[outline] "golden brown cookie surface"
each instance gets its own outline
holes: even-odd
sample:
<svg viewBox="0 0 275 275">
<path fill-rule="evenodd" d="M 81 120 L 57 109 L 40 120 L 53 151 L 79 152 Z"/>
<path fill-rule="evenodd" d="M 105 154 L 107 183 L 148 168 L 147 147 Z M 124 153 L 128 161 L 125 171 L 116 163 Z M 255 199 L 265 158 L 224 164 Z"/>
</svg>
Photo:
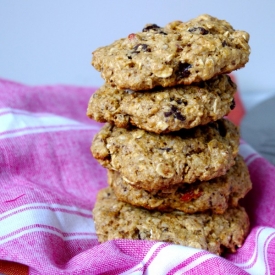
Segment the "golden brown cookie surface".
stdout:
<svg viewBox="0 0 275 275">
<path fill-rule="evenodd" d="M 250 48 L 248 44 L 249 36 L 248 32 L 234 30 L 232 26 L 227 22 L 208 15 L 202 15 L 187 22 L 175 21 L 168 24 L 162 28 L 154 24 L 148 25 L 144 28 L 142 32 L 131 34 L 127 37 L 116 41 L 109 46 L 101 47 L 93 52 L 92 65 L 100 72 L 105 81 L 119 88 L 123 89 L 128 88 L 134 90 L 147 90 L 157 86 L 161 86 L 166 87 L 181 84 L 188 85 L 194 82 L 198 82 L 207 80 L 221 73 L 229 73 L 244 66 L 248 61 L 250 52 Z"/>
</svg>

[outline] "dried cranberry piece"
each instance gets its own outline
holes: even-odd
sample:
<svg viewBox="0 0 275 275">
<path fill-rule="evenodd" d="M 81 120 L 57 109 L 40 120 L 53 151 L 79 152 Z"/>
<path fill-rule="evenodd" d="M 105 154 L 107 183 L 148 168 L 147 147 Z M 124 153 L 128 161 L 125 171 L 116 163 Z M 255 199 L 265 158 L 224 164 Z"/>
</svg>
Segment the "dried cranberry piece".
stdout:
<svg viewBox="0 0 275 275">
<path fill-rule="evenodd" d="M 184 193 L 186 194 L 181 195 L 180 199 L 183 201 L 188 202 L 195 199 L 200 198 L 198 197 L 202 196 L 202 191 L 198 190 L 189 190 L 191 191 Z"/>
<path fill-rule="evenodd" d="M 192 28 L 188 30 L 189 32 L 198 34 L 205 35 L 209 33 L 209 31 L 202 27 L 195 27 L 193 28 Z"/>
<path fill-rule="evenodd" d="M 128 35 L 128 39 L 131 40 L 135 38 L 137 36 L 133 33 L 132 33 Z"/>
<path fill-rule="evenodd" d="M 192 68 L 192 65 L 188 63 L 179 63 L 178 71 L 177 72 L 177 76 L 180 78 L 184 78 L 188 77 L 191 73 L 190 73 L 189 69 Z"/>
<path fill-rule="evenodd" d="M 142 32 L 147 32 L 151 30 L 157 31 L 156 30 L 160 29 L 160 26 L 159 26 L 155 24 L 151 24 L 149 25 L 148 25 L 142 29 Z"/>
<path fill-rule="evenodd" d="M 149 48 L 147 44 L 137 44 L 133 49 L 132 53 L 140 53 L 140 51 L 149 52 L 151 52 L 151 49 Z"/>
</svg>

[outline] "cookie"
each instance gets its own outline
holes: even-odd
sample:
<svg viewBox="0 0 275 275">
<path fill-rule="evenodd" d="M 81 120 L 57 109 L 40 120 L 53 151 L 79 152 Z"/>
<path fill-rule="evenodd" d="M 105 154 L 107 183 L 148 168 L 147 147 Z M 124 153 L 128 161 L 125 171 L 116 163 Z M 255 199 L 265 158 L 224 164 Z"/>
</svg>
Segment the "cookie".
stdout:
<svg viewBox="0 0 275 275">
<path fill-rule="evenodd" d="M 225 213 L 220 215 L 211 213 L 187 214 L 181 211 L 176 211 L 165 213 L 157 211 L 150 211 L 130 205 L 126 203 L 118 201 L 110 188 L 106 188 L 99 192 L 95 206 L 93 210 L 93 215 L 97 235 L 100 242 L 116 239 L 150 240 L 167 242 L 206 250 L 219 255 L 223 252 L 223 248 L 227 248 L 228 251 L 235 252 L 237 248 L 242 246 L 249 229 L 249 219 L 245 211 L 242 207 L 230 208 Z"/>
<path fill-rule="evenodd" d="M 138 189 L 123 180 L 123 179 L 118 172 L 110 170 L 108 172 L 108 181 L 118 200 L 140 207 L 143 207 L 150 210 L 168 211 L 175 210 L 180 210 L 186 213 L 191 213 L 202 212 L 207 210 L 211 210 L 215 213 L 220 214 L 224 213 L 228 207 L 235 207 L 238 205 L 238 201 L 245 196 L 252 186 L 248 170 L 241 156 L 236 157 L 236 164 L 224 175 L 213 179 L 207 182 L 197 182 L 193 184 L 182 184 L 174 186 L 168 189 L 151 192 L 142 189 Z"/>
<path fill-rule="evenodd" d="M 208 15 L 202 15 L 187 22 L 175 21 L 168 24 L 163 28 L 153 24 L 146 25 L 141 32 L 129 34 L 128 37 L 120 39 L 107 46 L 99 48 L 93 52 L 92 64 L 96 70 L 98 70 L 105 81 L 121 89 L 144 90 L 149 90 L 157 86 L 161 86 L 166 87 L 180 84 L 189 85 L 194 82 L 204 81 L 210 79 L 216 75 L 224 73 L 228 73 L 245 66 L 249 59 L 250 49 L 248 44 L 249 40 L 249 34 L 244 31 L 234 30 L 232 26 L 227 22 Z"/>
<path fill-rule="evenodd" d="M 139 128 L 152 132 L 159 133 L 165 133 L 179 130 L 183 128 L 187 129 L 206 124 L 212 121 L 216 121 L 229 113 L 234 107 L 234 94 L 236 91 L 236 86 L 227 75 L 221 75 L 207 81 L 189 85 L 179 85 L 174 87 L 164 88 L 156 88 L 152 91 L 135 92 L 128 90 L 118 89 L 107 84 L 103 85 L 90 99 L 88 107 L 87 114 L 90 118 L 100 122 L 112 122 L 118 127 L 128 128 L 131 124 Z"/>
<path fill-rule="evenodd" d="M 232 123 L 226 119 L 222 119 L 203 126 L 198 126 L 191 129 L 174 132 L 167 134 L 157 134 L 136 128 L 127 129 L 119 128 L 108 123 L 107 122 L 95 136 L 91 148 L 91 152 L 101 165 L 109 169 L 114 170 L 119 172 L 125 181 L 130 183 L 138 188 L 142 188 L 149 191 L 168 188 L 172 185 L 182 183 L 192 183 L 197 180 L 206 181 L 224 174 L 235 162 L 234 160 L 238 153 L 239 137 L 239 133 L 237 127 Z"/>
</svg>

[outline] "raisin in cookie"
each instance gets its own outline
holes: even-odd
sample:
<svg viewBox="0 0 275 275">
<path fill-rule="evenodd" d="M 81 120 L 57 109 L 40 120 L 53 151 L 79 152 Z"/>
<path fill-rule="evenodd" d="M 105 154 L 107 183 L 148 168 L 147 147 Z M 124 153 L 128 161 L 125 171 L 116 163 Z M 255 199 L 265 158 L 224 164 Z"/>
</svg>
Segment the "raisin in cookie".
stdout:
<svg viewBox="0 0 275 275">
<path fill-rule="evenodd" d="M 98 70 L 105 81 L 119 88 L 123 89 L 128 88 L 134 90 L 149 90 L 156 86 L 161 86 L 166 87 L 181 84 L 189 85 L 194 82 L 198 82 L 207 80 L 218 74 L 228 73 L 245 66 L 249 59 L 250 49 L 248 44 L 249 38 L 249 34 L 244 31 L 234 30 L 232 26 L 227 22 L 208 15 L 202 15 L 187 22 L 175 21 L 170 23 L 164 27 L 160 27 L 155 24 L 148 25 L 140 32 L 134 33 L 125 38 L 116 41 L 110 45 L 99 48 L 93 52 L 92 65 Z"/>
<path fill-rule="evenodd" d="M 155 88 L 154 91 L 147 91 L 136 92 L 129 90 L 118 89 L 108 84 L 103 85 L 90 99 L 88 107 L 87 114 L 90 118 L 100 122 L 112 122 L 118 127 L 126 128 L 133 125 L 151 132 L 160 133 L 165 133 L 179 130 L 183 128 L 187 129 L 206 124 L 212 121 L 216 121 L 229 113 L 234 107 L 234 94 L 236 91 L 236 86 L 227 75 L 220 75 L 207 81 L 189 85 L 180 85 L 168 88 Z"/>
<path fill-rule="evenodd" d="M 232 252 L 236 252 L 236 248 L 241 247 L 249 230 L 249 218 L 245 211 L 242 207 L 231 208 L 221 215 L 208 213 L 186 214 L 181 211 L 175 211 L 166 213 L 162 213 L 157 211 L 150 211 L 136 207 L 126 203 L 118 201 L 110 188 L 106 188 L 99 192 L 95 206 L 93 210 L 93 215 L 97 235 L 100 242 L 116 239 L 126 239 L 149 240 L 169 242 L 186 246 L 207 250 L 215 254 L 221 254 L 225 248 Z"/>
<path fill-rule="evenodd" d="M 108 181 L 118 200 L 126 202 L 133 205 L 151 210 L 167 211 L 176 210 L 180 210 L 186 213 L 191 213 L 202 212 L 208 210 L 212 210 L 214 213 L 221 214 L 230 206 L 237 207 L 239 199 L 243 198 L 252 187 L 252 185 L 247 167 L 240 155 L 236 159 L 236 164 L 224 175 L 213 179 L 207 182 L 197 182 L 193 184 L 182 184 L 174 186 L 168 189 L 160 190 L 153 192 L 149 192 L 143 189 L 138 189 L 123 180 L 123 179 L 118 172 L 110 170 L 108 172 Z"/>
<path fill-rule="evenodd" d="M 91 148 L 92 155 L 105 167 L 120 172 L 124 180 L 138 187 L 149 191 L 163 189 L 179 183 L 192 183 L 197 180 L 206 181 L 224 174 L 235 162 L 234 160 L 238 153 L 239 139 L 239 133 L 237 127 L 232 123 L 226 119 L 222 119 L 203 126 L 198 126 L 191 129 L 174 132 L 160 135 L 136 128 L 127 129 L 115 127 L 107 122 L 95 136 Z"/>
</svg>

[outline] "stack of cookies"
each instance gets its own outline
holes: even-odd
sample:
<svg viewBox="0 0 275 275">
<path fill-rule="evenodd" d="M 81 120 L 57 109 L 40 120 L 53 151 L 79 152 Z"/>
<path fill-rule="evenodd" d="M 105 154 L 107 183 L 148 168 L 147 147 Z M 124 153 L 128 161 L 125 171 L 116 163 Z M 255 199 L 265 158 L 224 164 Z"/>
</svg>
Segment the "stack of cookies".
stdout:
<svg viewBox="0 0 275 275">
<path fill-rule="evenodd" d="M 224 117 L 235 107 L 234 98 L 236 86 L 227 74 L 244 66 L 248 61 L 250 52 L 248 32 L 234 30 L 230 24 L 208 15 L 203 15 L 187 22 L 175 21 L 163 27 L 153 24 L 146 25 L 142 31 L 119 40 L 108 46 L 97 49 L 93 54 L 92 65 L 100 72 L 105 81 L 104 85 L 92 95 L 88 106 L 87 115 L 94 120 L 106 123 L 94 138 L 91 148 L 92 153 L 102 166 L 108 168 L 108 179 L 109 187 L 100 191 L 93 212 L 97 235 L 100 242 L 118 238 L 166 241 L 187 246 L 204 249 L 216 254 L 221 254 L 224 249 L 233 252 L 241 246 L 249 231 L 249 220 L 244 208 L 239 205 L 239 200 L 244 197 L 251 188 L 251 183 L 246 165 L 238 153 L 240 136 L 236 126 Z"/>
</svg>

